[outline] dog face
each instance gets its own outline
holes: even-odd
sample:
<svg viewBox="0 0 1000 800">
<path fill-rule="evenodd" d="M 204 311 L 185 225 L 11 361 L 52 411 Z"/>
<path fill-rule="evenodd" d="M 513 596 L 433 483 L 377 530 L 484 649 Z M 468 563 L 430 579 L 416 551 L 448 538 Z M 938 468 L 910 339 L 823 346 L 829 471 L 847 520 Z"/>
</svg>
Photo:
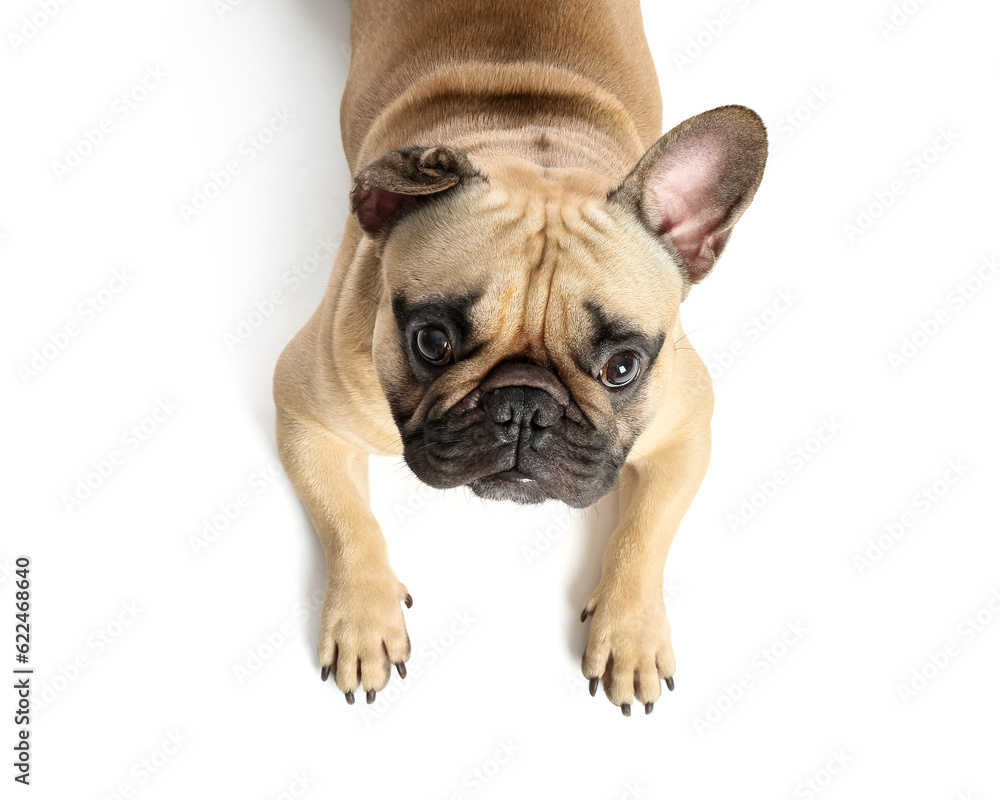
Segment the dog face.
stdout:
<svg viewBox="0 0 1000 800">
<path fill-rule="evenodd" d="M 758 117 L 744 108 L 726 107 L 688 120 L 654 145 L 625 180 L 609 192 L 615 178 L 577 170 L 547 170 L 523 160 L 499 157 L 473 165 L 462 152 L 441 147 L 395 151 L 362 171 L 355 182 L 351 204 L 382 267 L 383 297 L 376 318 L 373 350 L 376 372 L 399 429 L 407 463 L 420 480 L 439 488 L 467 485 L 480 496 L 531 504 L 555 497 L 576 508 L 590 505 L 613 488 L 631 447 L 656 412 L 672 373 L 678 308 L 689 288 L 710 270 L 759 183 L 766 155 L 766 137 Z"/>
</svg>

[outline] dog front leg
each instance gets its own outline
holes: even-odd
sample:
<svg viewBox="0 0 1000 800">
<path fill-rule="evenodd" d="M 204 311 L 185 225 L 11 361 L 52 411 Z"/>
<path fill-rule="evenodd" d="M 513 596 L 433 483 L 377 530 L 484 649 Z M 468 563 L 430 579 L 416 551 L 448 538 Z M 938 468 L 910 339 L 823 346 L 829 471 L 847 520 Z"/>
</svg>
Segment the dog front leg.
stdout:
<svg viewBox="0 0 1000 800">
<path fill-rule="evenodd" d="M 370 704 L 388 681 L 393 663 L 402 678 L 406 676 L 405 663 L 410 655 L 410 645 L 400 604 L 412 605 L 406 587 L 396 579 L 389 565 L 386 541 L 370 509 L 367 454 L 335 436 L 321 424 L 295 419 L 279 407 L 277 418 L 277 436 L 280 459 L 320 538 L 326 557 L 327 587 L 322 611 L 318 653 L 324 681 L 331 674 L 350 704 L 354 702 L 354 691 L 360 682 Z"/>
<path fill-rule="evenodd" d="M 663 594 L 663 573 L 667 554 L 681 520 L 699 488 L 707 468 L 710 449 L 710 434 L 707 427 L 701 434 L 658 447 L 651 452 L 631 455 L 620 477 L 621 508 L 619 521 L 604 554 L 600 583 L 585 603 L 582 618 L 593 615 L 583 662 L 584 676 L 590 679 L 591 695 L 602 682 L 608 698 L 628 716 L 633 698 L 650 713 L 661 692 L 661 679 L 672 689 L 675 664 Z"/>
</svg>

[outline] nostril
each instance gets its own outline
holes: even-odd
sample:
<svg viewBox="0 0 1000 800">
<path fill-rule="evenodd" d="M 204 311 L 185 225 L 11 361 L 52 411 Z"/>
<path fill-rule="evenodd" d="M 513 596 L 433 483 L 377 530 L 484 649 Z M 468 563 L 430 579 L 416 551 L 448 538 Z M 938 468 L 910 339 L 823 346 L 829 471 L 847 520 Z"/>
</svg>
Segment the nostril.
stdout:
<svg viewBox="0 0 1000 800">
<path fill-rule="evenodd" d="M 503 424 L 510 422 L 513 416 L 513 409 L 510 403 L 500 403 L 491 405 L 487 410 L 488 416 L 494 423 Z"/>
<path fill-rule="evenodd" d="M 533 427 L 543 429 L 554 425 L 563 415 L 562 407 L 555 403 L 547 403 L 538 407 L 532 416 L 531 423 Z"/>
<path fill-rule="evenodd" d="M 546 392 L 532 387 L 510 386 L 494 391 L 483 399 L 483 408 L 487 416 L 493 423 L 509 427 L 513 425 L 528 431 L 543 429 L 556 424 L 563 415 L 565 409 Z"/>
<path fill-rule="evenodd" d="M 483 404 L 484 409 L 489 419 L 496 424 L 505 425 L 511 421 L 514 415 L 514 409 L 510 393 L 506 391 L 496 390 L 486 398 Z"/>
</svg>

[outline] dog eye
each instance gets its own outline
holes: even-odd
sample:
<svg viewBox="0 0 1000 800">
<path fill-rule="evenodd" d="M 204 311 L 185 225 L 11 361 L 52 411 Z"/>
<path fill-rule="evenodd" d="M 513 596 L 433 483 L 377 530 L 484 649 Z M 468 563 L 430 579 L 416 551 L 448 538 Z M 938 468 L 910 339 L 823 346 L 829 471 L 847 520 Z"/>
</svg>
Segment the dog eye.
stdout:
<svg viewBox="0 0 1000 800">
<path fill-rule="evenodd" d="M 418 330 L 416 337 L 416 348 L 420 355 L 428 362 L 436 366 L 441 366 L 445 364 L 451 359 L 452 351 L 450 342 L 446 333 L 438 327 L 426 326 Z"/>
<path fill-rule="evenodd" d="M 613 355 L 601 370 L 601 380 L 604 385 L 610 388 L 621 388 L 629 384 L 637 377 L 639 370 L 639 360 L 635 353 L 626 351 Z"/>
</svg>

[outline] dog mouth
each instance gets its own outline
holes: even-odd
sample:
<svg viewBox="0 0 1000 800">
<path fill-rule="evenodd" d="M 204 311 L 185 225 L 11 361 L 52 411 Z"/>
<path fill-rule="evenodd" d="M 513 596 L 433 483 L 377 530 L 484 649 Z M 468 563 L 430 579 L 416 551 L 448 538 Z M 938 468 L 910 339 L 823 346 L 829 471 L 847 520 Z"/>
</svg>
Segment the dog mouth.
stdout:
<svg viewBox="0 0 1000 800">
<path fill-rule="evenodd" d="M 466 486 L 483 499 L 531 505 L 557 499 L 575 508 L 590 505 L 611 488 L 621 466 L 609 448 L 610 440 L 584 416 L 563 384 L 551 370 L 533 363 L 507 360 L 495 367 L 478 386 L 450 408 L 439 408 L 417 425 L 411 416 L 408 430 L 401 428 L 406 461 L 418 478 L 439 489 Z"/>
<path fill-rule="evenodd" d="M 491 500 L 514 502 L 520 504 L 537 504 L 554 498 L 554 496 L 545 490 L 536 479 L 527 474 L 516 469 L 503 471 L 470 481 L 467 485 L 477 496 Z"/>
<path fill-rule="evenodd" d="M 517 483 L 532 483 L 536 482 L 535 479 L 515 469 L 516 470 L 509 470 L 497 473 L 491 477 L 499 480 Z"/>
</svg>

